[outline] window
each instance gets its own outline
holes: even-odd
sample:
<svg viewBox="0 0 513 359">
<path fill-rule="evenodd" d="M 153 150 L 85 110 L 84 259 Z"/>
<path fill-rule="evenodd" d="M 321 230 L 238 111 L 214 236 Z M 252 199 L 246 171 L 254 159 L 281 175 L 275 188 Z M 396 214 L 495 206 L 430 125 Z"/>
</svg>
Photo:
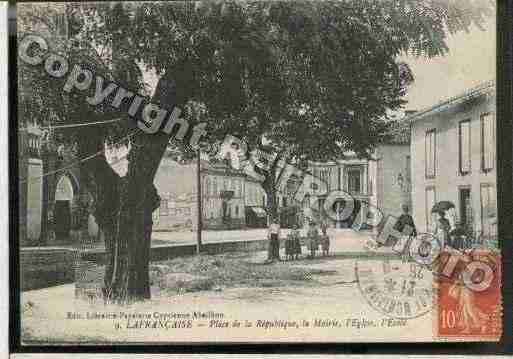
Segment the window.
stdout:
<svg viewBox="0 0 513 359">
<path fill-rule="evenodd" d="M 213 185 L 212 196 L 216 197 L 217 196 L 218 196 L 217 182 L 217 178 L 215 177 L 213 177 L 212 180 Z"/>
<path fill-rule="evenodd" d="M 162 199 L 160 205 L 160 215 L 163 216 L 167 216 L 169 214 L 168 201 L 167 199 Z"/>
<path fill-rule="evenodd" d="M 436 131 L 437 130 L 433 129 L 426 132 L 425 145 L 425 173 L 427 178 L 434 178 L 436 174 Z"/>
<path fill-rule="evenodd" d="M 239 215 L 239 207 L 237 204 L 235 207 L 235 217 L 238 217 Z"/>
<path fill-rule="evenodd" d="M 348 192 L 352 194 L 357 193 L 355 194 L 361 193 L 361 170 L 358 168 L 351 168 L 353 169 L 348 169 L 347 174 L 347 184 Z"/>
<path fill-rule="evenodd" d="M 495 228 L 497 220 L 497 212 L 496 193 L 495 188 L 493 184 L 481 184 L 481 222 L 482 232 L 483 236 L 489 238 L 495 235 Z"/>
<path fill-rule="evenodd" d="M 331 168 L 327 168 L 323 169 L 320 169 L 319 174 L 319 178 L 321 181 L 322 182 L 326 184 L 328 192 L 329 190 L 330 192 L 331 184 L 330 178 L 331 176 Z"/>
<path fill-rule="evenodd" d="M 206 186 L 205 184 L 206 189 L 205 194 L 207 197 L 210 196 L 211 184 L 210 180 L 208 177 L 206 180 Z"/>
<path fill-rule="evenodd" d="M 67 28 L 66 15 L 62 14 L 58 14 L 60 15 L 56 15 L 55 20 L 55 27 L 57 31 L 58 35 L 65 37 L 67 36 Z"/>
<path fill-rule="evenodd" d="M 470 127 L 470 118 L 459 122 L 459 129 L 458 133 L 459 139 L 459 171 L 462 176 L 469 173 L 471 169 L 471 150 Z"/>
<path fill-rule="evenodd" d="M 494 116 L 490 113 L 486 113 L 481 116 L 481 167 L 483 171 L 489 171 L 494 168 L 495 158 L 495 131 Z"/>
<path fill-rule="evenodd" d="M 436 202 L 436 192 L 434 187 L 427 187 L 426 190 L 426 227 L 428 231 L 433 228 L 433 222 L 432 218 L 431 211 Z"/>
</svg>

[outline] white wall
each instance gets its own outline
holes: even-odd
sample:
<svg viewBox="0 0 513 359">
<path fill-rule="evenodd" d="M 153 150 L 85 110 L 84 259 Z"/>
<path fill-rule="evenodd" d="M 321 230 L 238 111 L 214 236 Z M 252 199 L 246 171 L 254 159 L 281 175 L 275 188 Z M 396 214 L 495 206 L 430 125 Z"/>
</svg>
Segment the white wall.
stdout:
<svg viewBox="0 0 513 359">
<path fill-rule="evenodd" d="M 410 189 L 407 182 L 407 157 L 410 156 L 410 145 L 383 145 L 378 148 L 376 155 L 379 160 L 377 168 L 377 178 L 378 185 L 376 190 L 376 194 L 378 206 L 384 216 L 392 215 L 397 217 L 401 215 L 401 205 L 406 204 L 410 205 Z M 399 179 L 400 174 L 403 180 L 401 187 Z"/>
<path fill-rule="evenodd" d="M 31 240 L 38 240 L 41 234 L 42 204 L 42 180 L 43 168 L 41 160 L 32 158 L 28 160 L 28 167 L 27 198 L 27 237 Z"/>
<path fill-rule="evenodd" d="M 471 186 L 471 199 L 475 230 L 481 231 L 481 210 L 480 185 L 487 183 L 496 184 L 496 172 L 495 167 L 491 172 L 485 173 L 481 171 L 481 114 L 488 112 L 495 112 L 495 96 L 490 95 L 487 100 L 460 107 L 459 111 L 447 111 L 418 120 L 413 123 L 412 130 L 411 152 L 412 160 L 412 188 L 413 216 L 416 224 L 421 231 L 426 231 L 426 216 L 430 210 L 426 208 L 425 192 L 427 186 L 434 186 L 436 193 L 436 201 L 445 200 L 452 201 L 456 206 L 456 213 L 459 219 L 459 186 Z M 470 118 L 471 122 L 471 172 L 465 176 L 459 175 L 459 151 L 458 122 Z M 425 172 L 425 132 L 436 127 L 436 177 L 432 179 L 426 179 Z"/>
</svg>

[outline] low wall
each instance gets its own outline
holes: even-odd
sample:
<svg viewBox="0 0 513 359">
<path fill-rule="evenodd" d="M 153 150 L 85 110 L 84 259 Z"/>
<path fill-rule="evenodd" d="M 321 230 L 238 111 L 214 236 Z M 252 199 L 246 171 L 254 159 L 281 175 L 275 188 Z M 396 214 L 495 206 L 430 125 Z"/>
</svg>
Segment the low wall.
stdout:
<svg viewBox="0 0 513 359">
<path fill-rule="evenodd" d="M 20 250 L 20 286 L 22 290 L 38 289 L 66 283 L 70 283 L 74 281 L 74 267 L 76 256 L 76 250 L 52 248 L 45 249 L 29 248 Z"/>
<path fill-rule="evenodd" d="M 262 240 L 240 241 L 225 242 L 207 243 L 202 244 L 202 253 L 211 255 L 237 251 L 249 251 L 247 252 L 266 250 L 268 245 L 268 240 Z M 189 244 L 187 245 L 159 245 L 151 248 L 151 261 L 161 261 L 179 257 L 190 256 L 196 254 L 196 245 Z M 102 250 L 96 251 L 89 251 L 81 255 L 84 260 L 91 261 L 101 264 L 106 264 L 106 253 Z"/>
<path fill-rule="evenodd" d="M 37 249 L 39 248 L 22 248 L 20 252 L 20 269 L 21 287 L 22 291 L 37 289 L 75 282 L 75 272 L 76 260 L 79 254 L 77 250 L 73 249 L 51 248 Z M 266 250 L 268 245 L 268 240 L 253 240 L 251 241 L 241 241 L 210 243 L 206 243 L 202 245 L 202 253 L 207 254 L 218 254 L 239 251 L 257 251 Z M 190 256 L 196 254 L 196 245 L 160 245 L 151 248 L 151 261 L 161 261 L 178 257 Z M 106 263 L 107 256 L 104 250 L 91 250 L 86 252 L 81 252 L 81 259 L 101 265 Z"/>
</svg>

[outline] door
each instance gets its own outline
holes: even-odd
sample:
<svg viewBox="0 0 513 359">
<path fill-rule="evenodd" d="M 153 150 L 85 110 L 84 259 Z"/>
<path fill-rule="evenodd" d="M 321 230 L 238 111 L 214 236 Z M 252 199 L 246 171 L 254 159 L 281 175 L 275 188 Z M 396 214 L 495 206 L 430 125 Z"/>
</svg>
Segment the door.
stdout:
<svg viewBox="0 0 513 359">
<path fill-rule="evenodd" d="M 459 197 L 459 201 L 460 223 L 463 228 L 467 229 L 471 229 L 472 214 L 471 197 L 471 193 L 470 188 L 460 188 Z"/>
<path fill-rule="evenodd" d="M 361 201 L 355 199 L 353 203 L 353 209 L 350 215 L 343 219 L 337 220 L 336 228 L 351 228 L 361 208 Z M 340 217 L 344 211 L 344 209 L 347 203 L 344 199 L 340 199 L 333 204 L 333 208 L 334 213 L 338 213 Z"/>
<path fill-rule="evenodd" d="M 69 237 L 71 225 L 71 216 L 70 201 L 59 200 L 55 202 L 54 214 L 55 232 L 56 240 L 65 240 Z"/>
</svg>

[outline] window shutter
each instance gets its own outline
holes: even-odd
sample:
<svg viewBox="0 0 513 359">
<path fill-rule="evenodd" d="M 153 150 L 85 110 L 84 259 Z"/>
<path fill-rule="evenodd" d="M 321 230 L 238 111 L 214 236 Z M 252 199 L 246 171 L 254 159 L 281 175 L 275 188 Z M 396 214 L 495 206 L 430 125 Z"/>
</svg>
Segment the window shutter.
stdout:
<svg viewBox="0 0 513 359">
<path fill-rule="evenodd" d="M 490 113 L 483 116 L 483 120 L 482 124 L 483 128 L 483 148 L 482 146 L 483 154 L 483 170 L 489 170 L 494 168 L 495 156 L 495 145 L 494 124 L 493 117 Z"/>
<path fill-rule="evenodd" d="M 460 123 L 460 173 L 469 173 L 471 168 L 470 163 L 470 121 L 464 121 Z"/>
</svg>

